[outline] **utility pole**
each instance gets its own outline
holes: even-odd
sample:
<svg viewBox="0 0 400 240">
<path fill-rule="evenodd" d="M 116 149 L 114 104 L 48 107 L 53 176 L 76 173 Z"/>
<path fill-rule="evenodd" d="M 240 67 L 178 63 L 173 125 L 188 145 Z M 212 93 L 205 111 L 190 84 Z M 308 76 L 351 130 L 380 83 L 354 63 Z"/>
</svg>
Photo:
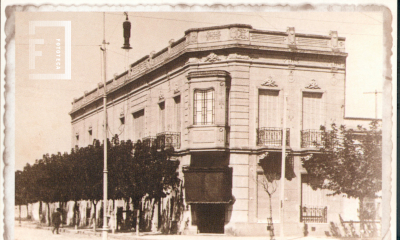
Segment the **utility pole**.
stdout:
<svg viewBox="0 0 400 240">
<path fill-rule="evenodd" d="M 103 40 L 101 49 L 103 53 L 104 80 L 103 83 L 104 94 L 103 96 L 104 126 L 103 131 L 104 143 L 104 159 L 103 182 L 103 227 L 102 238 L 103 240 L 107 240 L 108 238 L 108 231 L 107 216 L 106 211 L 107 211 L 108 189 L 108 181 L 107 158 L 107 101 L 106 80 L 107 76 L 106 75 L 106 65 L 107 67 L 106 60 L 106 45 L 108 44 L 105 39 L 105 11 L 103 14 Z"/>
<path fill-rule="evenodd" d="M 379 92 L 376 90 L 373 92 L 364 92 L 364 94 L 375 94 L 375 119 L 379 119 L 377 117 L 377 104 L 378 106 L 377 101 L 377 95 L 378 93 L 382 93 L 383 92 Z"/>
<path fill-rule="evenodd" d="M 284 193 L 285 173 L 285 168 L 286 148 L 286 135 L 287 137 L 286 130 L 286 121 L 287 101 L 287 95 L 285 92 L 284 96 L 283 117 L 282 142 L 281 171 L 280 192 L 280 238 L 283 239 L 284 237 Z"/>
</svg>

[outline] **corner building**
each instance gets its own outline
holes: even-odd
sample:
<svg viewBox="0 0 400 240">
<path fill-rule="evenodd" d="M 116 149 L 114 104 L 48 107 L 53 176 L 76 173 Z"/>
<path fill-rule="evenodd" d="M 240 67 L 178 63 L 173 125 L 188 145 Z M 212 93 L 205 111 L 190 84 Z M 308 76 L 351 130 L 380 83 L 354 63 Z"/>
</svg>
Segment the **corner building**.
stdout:
<svg viewBox="0 0 400 240">
<path fill-rule="evenodd" d="M 167 147 L 172 146 L 176 149 L 176 158 L 180 160 L 180 176 L 183 180 L 185 209 L 178 224 L 186 224 L 186 233 L 221 233 L 241 235 L 268 235 L 269 198 L 259 181 L 263 176 L 262 162 L 281 158 L 284 108 L 284 96 L 287 95 L 286 129 L 287 137 L 286 141 L 287 165 L 293 169 L 294 177 L 290 180 L 285 180 L 284 203 L 284 216 L 279 213 L 279 181 L 271 200 L 272 212 L 275 234 L 279 236 L 279 225 L 284 221 L 285 236 L 302 236 L 305 222 L 311 235 L 322 235 L 329 230 L 330 222 L 339 223 L 339 214 L 344 217 L 349 200 L 341 196 L 326 197 L 326 192 L 320 190 L 314 191 L 307 184 L 307 173 L 301 164 L 301 158 L 318 151 L 317 145 L 321 140 L 320 126 L 335 123 L 339 125 L 345 123 L 344 111 L 346 63 L 345 38 L 339 37 L 337 31 L 331 31 L 327 36 L 298 33 L 290 26 L 286 32 L 255 30 L 250 25 L 234 24 L 229 25 L 186 30 L 184 37 L 176 41 L 171 40 L 166 48 L 158 52 L 153 52 L 130 65 L 130 69 L 107 82 L 108 125 L 111 133 L 118 134 L 122 140 L 137 139 Z M 72 145 L 85 146 L 92 143 L 93 139 L 103 139 L 103 111 L 102 106 L 103 84 L 99 84 L 97 89 L 85 93 L 82 97 L 73 100 L 71 114 L 72 122 Z M 353 207 L 357 210 L 358 202 L 351 202 Z"/>
</svg>

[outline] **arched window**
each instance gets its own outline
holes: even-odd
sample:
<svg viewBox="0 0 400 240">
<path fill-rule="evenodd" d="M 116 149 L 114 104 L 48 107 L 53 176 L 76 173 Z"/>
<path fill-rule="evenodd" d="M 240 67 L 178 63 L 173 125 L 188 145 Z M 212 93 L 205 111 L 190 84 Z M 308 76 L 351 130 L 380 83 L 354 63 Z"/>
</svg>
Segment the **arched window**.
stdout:
<svg viewBox="0 0 400 240">
<path fill-rule="evenodd" d="M 215 116 L 214 107 L 214 89 L 209 89 L 205 90 L 195 90 L 194 95 L 194 117 L 193 124 L 196 125 L 210 125 L 214 124 L 214 114 Z"/>
</svg>

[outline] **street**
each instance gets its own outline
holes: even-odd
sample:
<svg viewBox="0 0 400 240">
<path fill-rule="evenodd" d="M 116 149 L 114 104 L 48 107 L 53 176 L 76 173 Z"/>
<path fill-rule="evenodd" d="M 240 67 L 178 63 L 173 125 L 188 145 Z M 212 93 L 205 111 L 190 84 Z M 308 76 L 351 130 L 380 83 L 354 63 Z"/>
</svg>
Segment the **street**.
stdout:
<svg viewBox="0 0 400 240">
<path fill-rule="evenodd" d="M 61 228 L 60 234 L 52 234 L 48 227 L 42 228 L 36 228 L 30 223 L 19 227 L 16 223 L 14 230 L 14 240 L 21 240 L 70 240 L 74 239 L 83 240 L 98 240 L 102 239 L 101 234 L 94 235 L 93 232 L 87 231 L 80 231 L 80 233 L 76 233 L 72 228 Z M 145 240 L 184 240 L 188 239 L 193 240 L 242 240 L 269 240 L 269 237 L 265 236 L 230 236 L 223 234 L 222 235 L 216 234 L 182 235 L 163 235 L 147 233 L 141 233 L 138 238 L 133 232 L 128 233 L 114 233 L 116 234 L 109 233 L 108 239 Z M 315 237 L 311 236 L 305 237 L 293 237 L 286 237 L 285 240 L 325 240 L 323 239 L 336 240 L 340 238 L 326 237 Z M 369 238 L 369 240 L 376 240 L 379 238 Z M 354 240 L 354 238 L 347 238 L 347 240 Z M 274 239 L 280 240 L 279 236 Z"/>
<path fill-rule="evenodd" d="M 45 240 L 43 239 L 49 240 L 55 239 L 60 240 L 75 239 L 86 240 L 101 239 L 101 237 L 97 236 L 91 236 L 84 234 L 77 234 L 65 232 L 61 232 L 60 234 L 52 234 L 51 230 L 30 228 L 15 226 L 14 231 L 14 239 L 17 240 Z"/>
</svg>

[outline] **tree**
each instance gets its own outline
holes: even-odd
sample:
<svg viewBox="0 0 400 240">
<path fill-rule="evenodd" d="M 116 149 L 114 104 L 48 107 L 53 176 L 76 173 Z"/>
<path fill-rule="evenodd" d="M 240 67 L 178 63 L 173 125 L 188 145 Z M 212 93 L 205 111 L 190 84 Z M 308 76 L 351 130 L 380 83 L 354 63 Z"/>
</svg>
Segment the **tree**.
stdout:
<svg viewBox="0 0 400 240">
<path fill-rule="evenodd" d="M 162 198 L 166 197 L 170 190 L 177 188 L 180 182 L 177 170 L 180 164 L 178 160 L 170 160 L 175 150 L 172 148 L 165 149 L 163 148 L 158 150 L 156 146 L 148 147 L 139 140 L 134 147 L 134 152 L 132 160 L 130 163 L 129 168 L 131 173 L 130 178 L 131 184 L 133 187 L 134 191 L 130 192 L 135 208 L 140 210 L 143 198 L 153 199 L 159 203 Z"/>
<path fill-rule="evenodd" d="M 256 178 L 256 181 L 262 186 L 264 190 L 267 194 L 269 199 L 269 216 L 268 221 L 270 230 L 270 238 L 273 239 L 274 235 L 274 231 L 272 213 L 272 195 L 276 192 L 277 188 L 277 181 L 281 179 L 281 166 L 282 164 L 281 153 L 268 153 L 264 158 L 260 159 L 259 164 L 263 171 L 263 177 L 260 179 Z M 288 154 L 285 160 L 285 178 L 290 181 L 295 177 L 294 169 L 293 164 L 292 157 Z"/>
<path fill-rule="evenodd" d="M 19 223 L 21 226 L 21 205 L 26 205 L 28 204 L 28 200 L 27 183 L 26 172 L 18 171 L 16 171 L 15 174 L 15 205 L 18 205 L 19 207 Z"/>
<path fill-rule="evenodd" d="M 357 130 L 347 129 L 344 125 L 337 128 L 335 124 L 332 124 L 332 131 L 327 131 L 324 127 L 320 127 L 323 132 L 323 143 L 320 147 L 320 152 L 302 159 L 303 166 L 307 171 L 312 180 L 309 184 L 314 189 L 327 189 L 333 192 L 329 195 L 346 194 L 348 198 L 355 198 L 359 200 L 359 216 L 361 225 L 359 229 L 364 230 L 363 207 L 365 198 L 376 198 L 376 193 L 382 189 L 382 161 L 381 132 L 378 128 L 378 123 L 375 121 L 370 124 L 370 131 L 359 126 Z"/>
<path fill-rule="evenodd" d="M 80 168 L 79 172 L 81 173 L 81 199 L 89 200 L 93 203 L 94 207 L 94 230 L 96 227 L 97 219 L 96 208 L 97 204 L 103 197 L 103 155 L 104 157 L 103 147 L 98 140 L 94 140 L 94 144 L 88 146 L 84 148 L 76 149 L 71 154 L 72 161 Z"/>
</svg>

